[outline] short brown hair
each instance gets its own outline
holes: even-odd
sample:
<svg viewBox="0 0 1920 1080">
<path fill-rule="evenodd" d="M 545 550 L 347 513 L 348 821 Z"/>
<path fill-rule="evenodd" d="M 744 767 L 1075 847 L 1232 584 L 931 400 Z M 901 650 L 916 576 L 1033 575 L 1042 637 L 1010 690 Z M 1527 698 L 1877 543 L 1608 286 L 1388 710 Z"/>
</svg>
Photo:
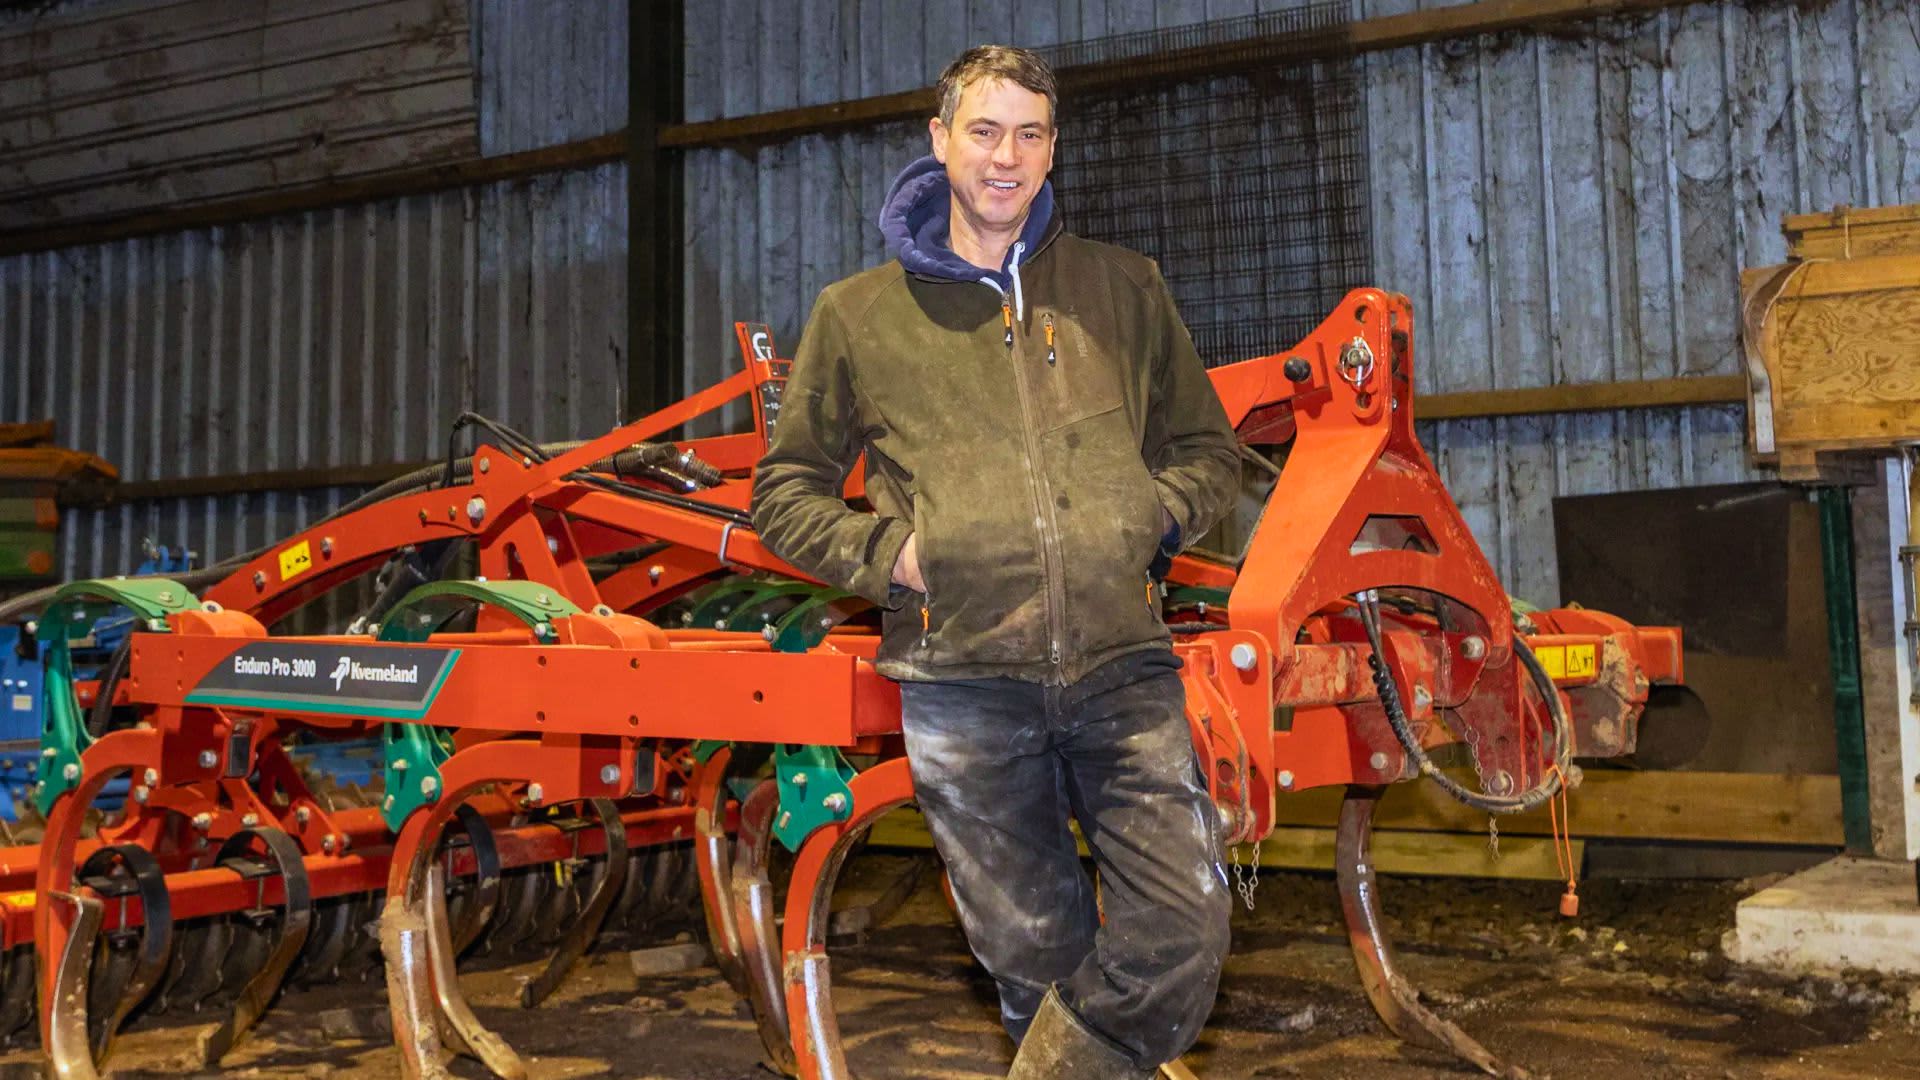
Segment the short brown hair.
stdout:
<svg viewBox="0 0 1920 1080">
<path fill-rule="evenodd" d="M 1023 48 L 998 45 L 983 45 L 968 49 L 945 68 L 936 85 L 939 102 L 939 119 L 947 128 L 953 125 L 961 96 L 966 87 L 983 79 L 1001 79 L 1046 97 L 1049 105 L 1049 123 L 1055 118 L 1058 102 L 1055 77 L 1048 63 L 1034 52 Z"/>
</svg>

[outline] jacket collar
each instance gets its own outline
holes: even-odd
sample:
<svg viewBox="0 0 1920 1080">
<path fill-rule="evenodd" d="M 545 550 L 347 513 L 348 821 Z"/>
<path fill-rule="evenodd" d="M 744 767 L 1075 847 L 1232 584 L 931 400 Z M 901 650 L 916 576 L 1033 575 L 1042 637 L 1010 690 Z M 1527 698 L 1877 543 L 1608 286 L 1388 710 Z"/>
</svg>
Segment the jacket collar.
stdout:
<svg viewBox="0 0 1920 1080">
<path fill-rule="evenodd" d="M 996 272 L 975 266 L 950 250 L 951 189 L 943 166 L 929 154 L 906 167 L 895 180 L 877 221 L 890 251 L 909 273 L 938 280 L 992 283 L 1003 294 L 1014 287 L 1016 257 L 1021 264 L 1030 261 L 1063 230 L 1055 210 L 1051 181 L 1044 182 L 1036 195 L 1018 241 L 1010 246 L 1002 267 Z"/>
</svg>

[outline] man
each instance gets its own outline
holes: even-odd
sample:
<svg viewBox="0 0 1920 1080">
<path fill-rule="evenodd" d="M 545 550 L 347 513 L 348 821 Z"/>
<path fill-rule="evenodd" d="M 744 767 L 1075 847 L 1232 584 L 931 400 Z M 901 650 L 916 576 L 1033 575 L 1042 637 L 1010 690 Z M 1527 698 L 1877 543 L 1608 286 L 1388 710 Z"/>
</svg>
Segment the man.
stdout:
<svg viewBox="0 0 1920 1080">
<path fill-rule="evenodd" d="M 1196 768 L 1176 659 L 1154 604 L 1150 565 L 1212 525 L 1238 485 L 1236 441 L 1155 264 L 1140 255 L 1064 233 L 1048 179 L 1056 138 L 1054 77 L 1029 51 L 989 45 L 964 52 L 939 79 L 940 114 L 929 122 L 933 153 L 900 174 L 879 219 L 897 260 L 831 285 L 819 297 L 799 346 L 771 446 L 756 475 L 752 515 L 763 540 L 792 565 L 886 608 L 878 670 L 901 682 L 903 728 L 915 785 L 972 949 L 999 985 L 1004 1025 L 1019 1045 L 1012 1078 L 1148 1077 L 1194 1043 L 1211 1007 L 1226 946 L 1229 903 L 1215 811 Z M 872 515 L 851 510 L 840 497 L 847 472 L 863 453 Z M 1072 813 L 1099 868 L 1099 906 L 1066 823 Z"/>
</svg>

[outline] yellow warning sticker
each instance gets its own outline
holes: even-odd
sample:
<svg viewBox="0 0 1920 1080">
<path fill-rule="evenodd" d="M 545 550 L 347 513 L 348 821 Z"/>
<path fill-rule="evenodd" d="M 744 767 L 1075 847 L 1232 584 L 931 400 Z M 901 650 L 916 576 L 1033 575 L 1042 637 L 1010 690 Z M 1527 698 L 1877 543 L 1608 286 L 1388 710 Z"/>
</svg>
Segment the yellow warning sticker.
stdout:
<svg viewBox="0 0 1920 1080">
<path fill-rule="evenodd" d="M 286 581 L 310 570 L 312 566 L 311 548 L 308 541 L 303 540 L 281 551 L 278 556 L 278 562 L 281 580 Z"/>
<path fill-rule="evenodd" d="M 1535 655 L 1548 676 L 1557 680 L 1592 678 L 1597 672 L 1596 656 L 1597 650 L 1594 644 L 1575 644 L 1571 645 L 1544 645 L 1535 647 Z"/>
</svg>

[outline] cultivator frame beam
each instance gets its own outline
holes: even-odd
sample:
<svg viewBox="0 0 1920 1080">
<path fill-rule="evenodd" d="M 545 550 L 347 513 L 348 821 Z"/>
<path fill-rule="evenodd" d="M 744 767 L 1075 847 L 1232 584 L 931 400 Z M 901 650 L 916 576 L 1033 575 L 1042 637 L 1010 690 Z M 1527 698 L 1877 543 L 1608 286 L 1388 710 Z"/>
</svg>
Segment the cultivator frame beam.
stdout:
<svg viewBox="0 0 1920 1080">
<path fill-rule="evenodd" d="M 478 1020 L 460 992 L 454 958 L 496 910 L 525 932 L 537 878 L 506 889 L 502 871 L 552 860 L 585 870 L 581 917 L 522 995 L 531 1006 L 554 989 L 611 906 L 647 887 L 623 878 L 626 848 L 690 839 L 716 964 L 751 1003 L 774 1066 L 807 1079 L 849 1076 L 831 1004 L 830 898 L 846 854 L 877 818 L 914 797 L 899 733 L 899 690 L 871 665 L 878 644 L 864 600 L 823 588 L 773 555 L 750 528 L 751 471 L 777 418 L 786 370 L 763 327 L 740 326 L 743 373 L 609 434 L 551 454 L 497 428 L 436 486 L 428 482 L 321 522 L 249 559 L 199 597 L 116 594 L 149 607 L 112 700 L 142 721 L 94 740 L 71 722 L 48 735 L 63 780 L 44 790 L 49 828 L 35 855 L 34 902 L 0 912 L 9 947 L 31 940 L 40 958 L 43 1039 L 61 1076 L 91 1077 L 84 964 L 103 904 L 75 875 L 81 859 L 125 842 L 162 852 L 167 911 L 116 895 L 118 926 L 153 916 L 155 942 L 170 922 L 275 908 L 282 946 L 207 1050 L 213 1061 L 258 1017 L 316 900 L 385 890 L 379 942 L 405 1075 L 442 1078 L 450 1053 L 475 1057 L 502 1078 L 525 1075 L 522 1059 Z M 1517 630 L 1505 595 L 1413 434 L 1413 314 L 1404 297 L 1358 289 L 1296 349 L 1213 370 L 1213 382 L 1243 442 L 1292 444 L 1243 559 L 1231 564 L 1192 554 L 1175 558 L 1168 585 L 1212 600 L 1174 623 L 1191 736 L 1231 843 L 1270 833 L 1281 792 L 1345 784 L 1339 878 L 1364 984 L 1393 1030 L 1492 1072 L 1516 1073 L 1411 996 L 1380 930 L 1367 837 L 1379 788 L 1432 770 L 1427 749 L 1466 741 L 1490 793 L 1539 793 L 1565 782 L 1564 752 L 1627 753 L 1650 684 L 1681 678 L 1680 634 L 1585 611 L 1545 611 Z M 364 634 L 301 637 L 268 630 L 303 603 L 381 566 L 449 540 L 471 545 L 479 579 L 430 582 L 397 599 Z M 388 793 L 381 807 L 331 812 L 311 795 L 280 743 L 299 730 L 335 735 L 382 733 Z M 679 424 L 750 395 L 754 432 L 660 444 Z M 83 843 L 80 820 L 99 786 L 124 771 L 136 782 L 126 819 Z M 204 853 L 253 836 L 271 845 L 273 872 L 204 864 Z M 735 801 L 742 758 L 729 743 L 774 746 L 774 774 Z M 774 842 L 796 851 L 782 926 L 770 874 Z M 563 805 L 579 819 L 565 830 L 524 818 Z M 686 596 L 687 623 L 664 625 L 645 617 Z M 1533 680 L 1522 671 L 1529 644 L 1558 661 Z M 597 576 L 589 561 L 618 557 L 626 564 Z M 471 878 L 455 911 L 446 890 Z M 0 864 L 0 888 L 23 884 Z M 857 467 L 845 493 L 864 496 Z"/>
</svg>

